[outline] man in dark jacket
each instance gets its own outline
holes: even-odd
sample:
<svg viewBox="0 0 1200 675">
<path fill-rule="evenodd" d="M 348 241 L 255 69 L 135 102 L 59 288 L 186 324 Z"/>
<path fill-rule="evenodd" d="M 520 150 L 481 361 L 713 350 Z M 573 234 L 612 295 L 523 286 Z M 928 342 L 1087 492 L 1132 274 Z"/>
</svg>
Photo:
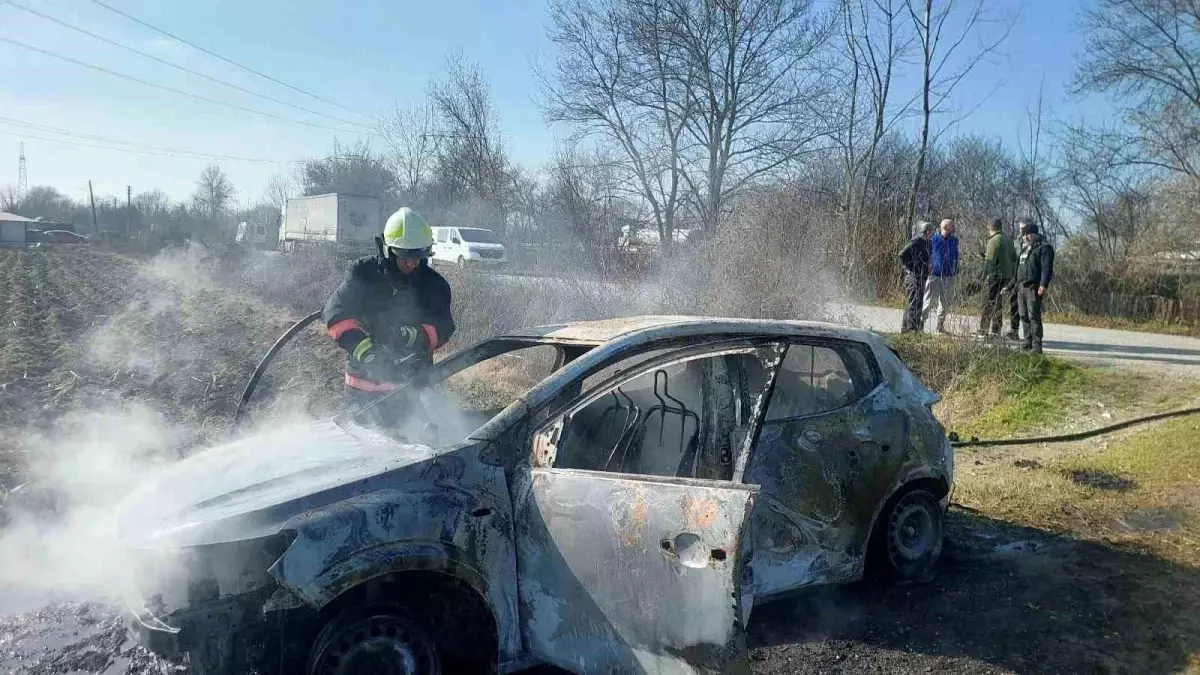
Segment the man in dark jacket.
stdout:
<svg viewBox="0 0 1200 675">
<path fill-rule="evenodd" d="M 1045 294 L 1052 280 L 1055 254 L 1053 248 L 1044 241 L 1037 224 L 1031 223 L 1027 225 L 1025 239 L 1029 245 L 1021 252 L 1016 278 L 1018 289 L 1019 308 L 1024 335 L 1023 349 L 1032 351 L 1038 354 L 1042 353 L 1043 326 L 1042 319 L 1042 311 Z"/>
<path fill-rule="evenodd" d="M 1014 274 L 1013 280 L 1005 290 L 1009 305 L 1010 327 L 1005 337 L 1013 341 L 1020 339 L 1019 326 L 1020 328 L 1019 295 L 1019 288 Z M 1025 239 L 1026 229 L 1030 221 L 1026 219 L 1022 219 L 1017 222 L 1018 234 L 1015 243 L 1019 260 L 1020 253 L 1024 252 L 1028 245 Z"/>
<path fill-rule="evenodd" d="M 919 221 L 914 228 L 912 238 L 901 251 L 899 255 L 905 274 L 903 283 L 906 296 L 906 308 L 902 321 L 902 332 L 921 331 L 923 327 L 922 316 L 924 289 L 930 266 L 930 239 L 935 228 L 932 222 Z"/>
<path fill-rule="evenodd" d="M 1002 326 L 1001 307 L 1003 289 L 1011 285 L 1015 276 L 1018 258 L 1016 251 L 1011 241 L 1003 232 L 1002 221 L 994 218 L 989 225 L 989 236 L 986 244 L 984 270 L 985 294 L 978 335 L 985 337 L 990 334 L 1000 335 Z"/>
<path fill-rule="evenodd" d="M 361 409 L 384 394 L 406 384 L 421 370 L 432 363 L 432 352 L 447 342 L 456 328 L 451 311 L 451 290 L 446 280 L 429 266 L 428 259 L 433 242 L 432 231 L 422 216 L 406 207 L 393 214 L 386 223 L 380 255 L 362 258 L 352 263 L 342 282 L 327 301 L 323 313 L 328 335 L 348 354 L 345 378 L 346 404 L 353 410 Z M 395 428 L 407 411 L 404 407 L 413 402 L 398 394 L 371 409 L 368 421 L 385 428 Z"/>
</svg>

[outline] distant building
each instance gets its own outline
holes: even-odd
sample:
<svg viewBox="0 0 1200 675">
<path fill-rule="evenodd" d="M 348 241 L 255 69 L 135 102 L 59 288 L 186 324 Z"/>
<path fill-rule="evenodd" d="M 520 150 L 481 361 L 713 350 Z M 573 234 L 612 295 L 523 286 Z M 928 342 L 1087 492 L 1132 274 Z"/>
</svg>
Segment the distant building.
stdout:
<svg viewBox="0 0 1200 675">
<path fill-rule="evenodd" d="M 35 221 L 16 214 L 5 212 L 0 212 L 0 246 L 7 247 L 25 247 L 28 243 L 27 230 L 32 227 Z"/>
</svg>

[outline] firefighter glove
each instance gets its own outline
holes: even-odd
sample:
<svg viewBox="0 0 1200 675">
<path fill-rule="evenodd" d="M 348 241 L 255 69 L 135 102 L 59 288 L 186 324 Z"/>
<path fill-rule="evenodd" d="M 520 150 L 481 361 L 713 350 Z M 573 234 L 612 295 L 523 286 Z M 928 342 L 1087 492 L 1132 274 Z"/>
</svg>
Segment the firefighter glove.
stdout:
<svg viewBox="0 0 1200 675">
<path fill-rule="evenodd" d="M 395 333 L 393 343 L 398 347 L 410 349 L 415 351 L 428 350 L 430 346 L 429 338 L 422 326 L 402 325 L 395 328 Z"/>
<path fill-rule="evenodd" d="M 364 368 L 369 379 L 379 382 L 388 382 L 395 383 L 405 379 L 406 368 L 405 364 L 408 360 L 397 354 L 392 350 L 383 345 L 375 345 L 370 337 L 362 339 L 351 354 Z"/>
</svg>

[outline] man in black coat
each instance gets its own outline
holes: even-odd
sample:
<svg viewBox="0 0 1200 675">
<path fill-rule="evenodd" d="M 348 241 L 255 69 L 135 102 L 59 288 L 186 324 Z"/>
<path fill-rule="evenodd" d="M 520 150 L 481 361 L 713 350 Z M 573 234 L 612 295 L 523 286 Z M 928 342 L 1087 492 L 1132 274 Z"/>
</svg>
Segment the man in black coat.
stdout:
<svg viewBox="0 0 1200 675">
<path fill-rule="evenodd" d="M 408 208 L 402 208 L 389 218 L 385 227 L 381 255 L 362 258 L 352 263 L 343 280 L 327 301 L 323 313 L 328 335 L 347 353 L 345 380 L 346 403 L 351 410 L 359 410 L 389 392 L 406 385 L 425 367 L 432 364 L 432 351 L 447 343 L 456 328 L 451 311 L 451 290 L 446 280 L 427 264 L 433 242 L 432 231 L 422 216 Z M 416 401 L 410 397 L 396 395 L 371 409 L 367 421 L 385 428 L 395 428 Z"/>
<path fill-rule="evenodd" d="M 1038 224 L 1030 223 L 1025 230 L 1025 236 L 1028 246 L 1021 251 L 1016 280 L 1018 288 L 1018 296 L 1019 308 L 1024 337 L 1023 349 L 1038 354 L 1042 353 L 1043 326 L 1042 313 L 1045 295 L 1053 278 L 1055 252 L 1051 245 L 1043 240 Z"/>
<path fill-rule="evenodd" d="M 919 221 L 914 228 L 913 237 L 900 252 L 899 256 L 905 272 L 903 284 L 906 296 L 906 307 L 902 322 L 902 332 L 921 332 L 923 328 L 922 314 L 925 285 L 929 274 L 931 261 L 931 249 L 930 240 L 935 229 L 933 222 Z"/>
</svg>

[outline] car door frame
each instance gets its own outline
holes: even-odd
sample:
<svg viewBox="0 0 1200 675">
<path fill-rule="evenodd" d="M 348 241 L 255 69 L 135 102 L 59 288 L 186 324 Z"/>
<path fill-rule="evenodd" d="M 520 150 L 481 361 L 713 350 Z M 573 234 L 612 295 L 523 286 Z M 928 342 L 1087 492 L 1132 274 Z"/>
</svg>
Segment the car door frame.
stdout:
<svg viewBox="0 0 1200 675">
<path fill-rule="evenodd" d="M 852 581 L 862 577 L 874 516 L 894 485 L 900 470 L 908 432 L 908 419 L 898 404 L 871 346 L 860 341 L 821 337 L 793 336 L 786 341 L 789 349 L 797 346 L 822 347 L 852 346 L 868 356 L 874 382 L 871 388 L 848 403 L 829 410 L 772 420 L 765 419 L 771 400 L 764 406 L 754 445 L 746 455 L 746 464 L 734 478 L 741 480 L 756 480 L 762 491 L 752 516 L 753 539 L 756 546 L 755 566 L 756 599 L 764 599 L 811 585 Z M 870 468 L 885 460 L 893 465 L 891 473 L 874 473 L 872 477 L 853 481 L 856 488 L 849 496 L 841 494 L 840 507 L 875 491 L 878 503 L 854 505 L 832 517 L 805 512 L 801 497 L 782 488 L 781 473 L 798 470 L 795 463 L 780 467 L 777 473 L 761 469 L 769 453 L 798 452 L 788 446 L 794 443 L 820 456 L 840 437 L 821 436 L 822 425 L 829 427 L 849 426 L 845 419 L 859 417 L 864 421 L 846 434 L 855 446 L 846 450 L 847 458 Z M 770 547 L 765 544 L 765 528 L 790 527 L 793 534 L 793 555 L 776 561 Z M 785 439 L 784 432 L 786 426 L 806 425 L 805 439 Z M 835 465 L 835 477 L 843 494 L 848 478 L 845 462 Z M 881 444 L 869 432 L 881 429 L 894 435 Z M 772 400 L 780 379 L 774 378 L 770 392 Z M 822 463 L 822 476 L 828 481 L 830 470 Z M 770 427 L 781 427 L 778 437 Z"/>
<path fill-rule="evenodd" d="M 516 467 L 512 484 L 517 551 L 519 606 L 523 639 L 531 657 L 566 668 L 618 668 L 623 672 L 717 672 L 746 669 L 744 627 L 754 600 L 747 573 L 752 555 L 745 532 L 758 488 L 740 481 L 658 476 L 553 467 L 555 453 L 567 416 L 601 398 L 619 384 L 672 364 L 736 354 L 752 354 L 763 363 L 765 382 L 748 415 L 751 427 L 733 462 L 735 473 L 752 444 L 765 411 L 776 372 L 785 351 L 781 338 L 759 336 L 717 339 L 685 347 L 642 361 L 577 394 L 547 415 L 522 438 L 529 453 Z M 604 499 L 607 518 L 578 501 L 578 493 L 623 495 L 626 499 Z M 556 545 L 573 533 L 571 527 L 588 534 L 567 551 Z M 611 597 L 627 598 L 632 604 L 623 609 L 612 605 Z M 572 383 L 576 387 L 595 370 L 580 374 Z M 586 514 L 591 517 L 587 528 L 578 528 Z M 655 351 L 652 343 L 637 353 Z M 575 548 L 589 548 L 591 558 Z"/>
</svg>

